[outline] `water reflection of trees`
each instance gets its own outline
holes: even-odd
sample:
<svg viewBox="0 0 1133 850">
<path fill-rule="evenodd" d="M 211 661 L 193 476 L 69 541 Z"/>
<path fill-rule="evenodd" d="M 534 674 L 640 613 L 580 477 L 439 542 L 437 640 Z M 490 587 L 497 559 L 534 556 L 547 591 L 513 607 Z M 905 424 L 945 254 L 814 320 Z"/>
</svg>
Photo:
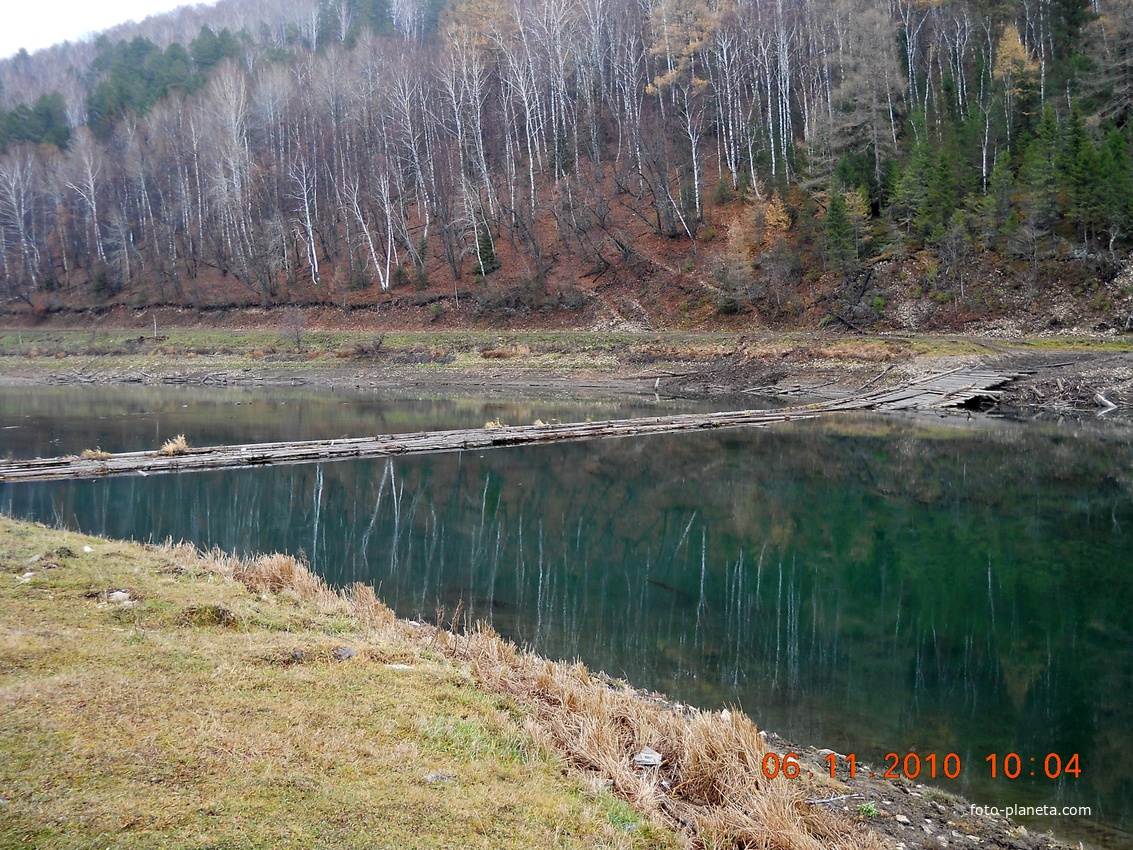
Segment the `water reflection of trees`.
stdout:
<svg viewBox="0 0 1133 850">
<path fill-rule="evenodd" d="M 1130 467 L 1131 448 L 1022 431 L 972 437 L 930 435 L 886 422 L 876 430 L 808 428 L 666 437 L 371 462 L 39 487 L 40 511 L 109 534 L 185 538 L 240 551 L 300 550 L 333 582 L 370 581 L 402 615 L 432 617 L 438 608 L 461 610 L 550 655 L 573 658 L 702 705 L 740 703 L 769 727 L 845 751 L 958 752 L 974 780 L 987 752 L 1080 753 L 1098 802 L 1127 807 L 1130 772 L 1119 748 L 1131 721 L 1133 658 L 1127 615 L 1133 595 L 1126 564 L 1133 508 L 1128 491 L 1108 470 Z M 1074 786 L 1019 785 L 1012 793 L 1074 794 Z"/>
</svg>

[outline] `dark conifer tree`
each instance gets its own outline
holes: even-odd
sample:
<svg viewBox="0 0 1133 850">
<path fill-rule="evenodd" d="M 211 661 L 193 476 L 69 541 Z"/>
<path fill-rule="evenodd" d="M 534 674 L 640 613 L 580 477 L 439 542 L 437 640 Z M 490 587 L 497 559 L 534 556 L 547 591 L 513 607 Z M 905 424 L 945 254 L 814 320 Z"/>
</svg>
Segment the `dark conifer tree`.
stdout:
<svg viewBox="0 0 1133 850">
<path fill-rule="evenodd" d="M 853 232 L 849 219 L 845 197 L 842 191 L 835 189 L 830 192 L 828 207 L 824 222 L 824 247 L 827 266 L 833 270 L 845 272 L 849 270 L 857 254 Z"/>
<path fill-rule="evenodd" d="M 1020 176 L 1024 192 L 1024 211 L 1029 224 L 1041 231 L 1049 231 L 1054 225 L 1061 210 L 1060 198 L 1061 178 L 1058 159 L 1058 124 L 1052 108 L 1048 105 L 1025 151 Z"/>
</svg>

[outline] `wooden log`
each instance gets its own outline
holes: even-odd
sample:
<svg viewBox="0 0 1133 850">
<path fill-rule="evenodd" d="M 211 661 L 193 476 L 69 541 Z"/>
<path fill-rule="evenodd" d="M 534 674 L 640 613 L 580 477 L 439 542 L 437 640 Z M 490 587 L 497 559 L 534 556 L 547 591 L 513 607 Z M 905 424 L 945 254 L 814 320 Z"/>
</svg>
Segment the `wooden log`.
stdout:
<svg viewBox="0 0 1133 850">
<path fill-rule="evenodd" d="M 728 427 L 759 426 L 772 423 L 808 418 L 818 414 L 799 411 L 768 413 L 760 411 L 741 411 L 724 414 L 684 415 L 638 420 L 616 420 L 600 422 L 445 431 L 334 440 L 192 448 L 172 456 L 151 452 L 117 453 L 102 461 L 69 457 L 0 462 L 0 481 L 26 481 L 109 476 L 113 475 L 232 468 L 251 465 L 282 464 L 469 450 L 520 445 Z"/>
<path fill-rule="evenodd" d="M 837 411 L 932 409 L 958 405 L 979 397 L 993 397 L 998 393 L 992 389 L 1018 377 L 1013 373 L 980 372 L 960 374 L 958 369 L 918 380 L 900 387 L 807 406 L 764 411 L 746 410 L 705 414 L 683 414 L 635 419 L 439 431 L 313 441 L 304 441 L 189 448 L 171 456 L 152 451 L 116 453 L 102 460 L 74 456 L 0 461 L 0 482 L 33 481 L 247 467 L 257 465 L 286 464 L 485 449 L 495 447 L 737 427 L 758 427 L 806 419 Z"/>
</svg>

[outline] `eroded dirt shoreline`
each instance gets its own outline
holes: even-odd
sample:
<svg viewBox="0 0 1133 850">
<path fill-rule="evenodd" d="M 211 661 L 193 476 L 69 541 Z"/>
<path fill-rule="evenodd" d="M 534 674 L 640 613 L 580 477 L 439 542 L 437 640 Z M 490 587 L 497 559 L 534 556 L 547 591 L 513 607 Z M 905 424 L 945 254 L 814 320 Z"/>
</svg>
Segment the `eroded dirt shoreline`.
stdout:
<svg viewBox="0 0 1133 850">
<path fill-rule="evenodd" d="M 1065 842 L 1036 826 L 1033 819 L 1031 829 L 1007 817 L 988 814 L 986 808 L 975 807 L 966 799 L 930 785 L 901 778 L 896 780 L 882 778 L 885 765 L 858 764 L 856 778 L 849 779 L 842 754 L 836 754 L 836 780 L 828 776 L 830 749 L 797 745 L 769 733 L 768 746 L 779 753 L 798 752 L 803 773 L 822 777 L 823 793 L 808 800 L 832 799 L 830 805 L 891 839 L 897 848 L 936 850 L 940 848 L 1010 848 L 1014 850 L 1066 850 L 1079 845 Z"/>
<path fill-rule="evenodd" d="M 930 354 L 904 353 L 892 356 L 860 356 L 851 347 L 839 356 L 786 345 L 770 352 L 746 349 L 742 341 L 732 349 L 699 356 L 632 354 L 592 366 L 580 361 L 560 364 L 522 355 L 501 360 L 467 356 L 454 363 L 426 355 L 416 364 L 411 354 L 347 360 L 270 355 L 250 364 L 228 355 L 200 355 L 187 358 L 162 354 L 130 358 L 95 354 L 0 358 L 0 386 L 123 384 L 207 386 L 302 386 L 398 392 L 411 391 L 563 396 L 613 396 L 636 395 L 693 398 L 727 395 L 748 395 L 780 400 L 782 404 L 842 397 L 866 388 L 879 389 L 919 379 L 931 373 L 972 366 L 1022 372 L 1022 377 L 1004 389 L 1001 405 L 1084 412 L 1133 408 L 1133 352 L 1061 350 L 1034 352 L 1010 348 L 982 353 Z"/>
</svg>

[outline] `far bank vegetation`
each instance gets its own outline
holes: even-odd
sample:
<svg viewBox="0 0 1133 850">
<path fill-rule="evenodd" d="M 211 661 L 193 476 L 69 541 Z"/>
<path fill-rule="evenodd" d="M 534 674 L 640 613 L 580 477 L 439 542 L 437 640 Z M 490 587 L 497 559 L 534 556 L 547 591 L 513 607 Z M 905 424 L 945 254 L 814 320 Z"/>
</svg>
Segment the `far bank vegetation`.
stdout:
<svg viewBox="0 0 1133 850">
<path fill-rule="evenodd" d="M 882 318 L 889 302 L 872 276 L 880 260 L 899 263 L 894 279 L 916 300 L 986 311 L 1006 308 L 1003 293 L 984 285 L 992 270 L 1028 298 L 1064 292 L 1113 313 L 1113 296 L 1097 288 L 1133 240 L 1133 171 L 1131 167 L 1133 12 L 1124 0 L 1042 0 L 1020 4 L 791 0 L 781 3 L 554 0 L 532 4 L 302 0 L 295 2 L 224 0 L 212 8 L 186 8 L 80 42 L 0 62 L 0 284 L 7 299 L 39 313 L 112 301 L 137 305 L 368 304 L 397 295 L 443 315 L 449 297 L 496 315 L 581 309 L 596 288 L 655 279 L 695 281 L 672 315 L 708 297 L 721 314 L 753 311 L 783 322 L 852 308 L 855 322 Z"/>
</svg>

